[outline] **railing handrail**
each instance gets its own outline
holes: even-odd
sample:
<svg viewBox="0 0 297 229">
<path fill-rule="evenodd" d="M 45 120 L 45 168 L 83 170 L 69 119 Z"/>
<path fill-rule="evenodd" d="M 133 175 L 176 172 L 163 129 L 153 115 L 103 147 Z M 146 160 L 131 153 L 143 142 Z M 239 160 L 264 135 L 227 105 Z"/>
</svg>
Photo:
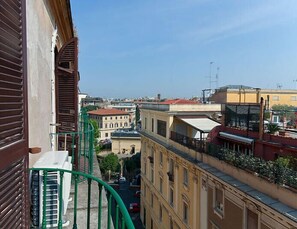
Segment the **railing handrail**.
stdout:
<svg viewBox="0 0 297 229">
<path fill-rule="evenodd" d="M 76 171 L 67 170 L 63 169 L 53 168 L 29 168 L 30 171 L 39 171 L 56 172 L 58 171 L 64 173 L 70 173 L 73 175 L 79 176 L 83 176 L 85 178 L 93 180 L 91 181 L 96 181 L 97 183 L 101 185 L 112 195 L 119 207 L 121 213 L 125 221 L 125 225 L 126 225 L 128 229 L 133 229 L 135 228 L 133 223 L 128 212 L 126 207 L 123 202 L 121 198 L 115 190 L 109 185 L 103 181 L 96 177 L 92 175 Z"/>
</svg>

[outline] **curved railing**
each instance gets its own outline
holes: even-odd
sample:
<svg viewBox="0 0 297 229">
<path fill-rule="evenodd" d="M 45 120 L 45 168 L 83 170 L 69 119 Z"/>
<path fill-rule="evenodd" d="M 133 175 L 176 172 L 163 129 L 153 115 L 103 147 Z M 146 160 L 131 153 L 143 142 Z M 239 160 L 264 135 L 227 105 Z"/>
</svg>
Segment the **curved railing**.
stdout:
<svg viewBox="0 0 297 229">
<path fill-rule="evenodd" d="M 59 228 L 59 229 L 63 227 L 65 223 L 65 218 L 64 214 L 65 208 L 65 201 L 63 198 L 67 197 L 67 189 L 70 191 L 65 185 L 65 176 L 72 175 L 73 185 L 74 191 L 71 205 L 73 205 L 73 213 L 71 211 L 72 219 L 68 218 L 72 225 L 71 228 L 94 228 L 94 223 L 98 229 L 103 228 L 103 229 L 108 228 L 122 229 L 126 228 L 130 229 L 134 229 L 134 226 L 126 207 L 117 192 L 110 186 L 98 178 L 89 174 L 73 171 L 50 168 L 31 168 L 30 170 L 32 174 L 32 181 L 36 180 L 43 184 L 38 184 L 31 188 L 32 189 L 31 200 L 34 201 L 33 194 L 38 195 L 37 202 L 40 209 L 36 209 L 36 214 L 40 214 L 36 218 L 40 225 L 32 225 L 37 227 L 45 228 L 52 226 Z M 48 198 L 52 195 L 56 195 L 58 199 L 56 202 L 59 210 L 52 210 L 51 205 L 54 201 Z M 79 182 L 80 177 L 83 177 L 86 181 L 87 189 L 86 193 L 82 192 L 84 190 L 78 187 L 85 184 Z M 78 209 L 78 204 L 81 204 L 81 201 L 86 201 L 85 208 Z M 78 210 L 85 210 L 84 217 L 78 216 Z M 106 218 L 102 208 L 107 209 L 107 216 Z M 56 214 L 56 221 L 52 222 L 53 214 Z M 51 180 L 54 175 L 59 182 Z M 86 223 L 81 222 L 86 215 Z M 107 203 L 105 206 L 106 199 L 103 197 L 106 192 Z M 66 212 L 68 217 L 69 215 L 70 208 Z M 94 201 L 97 201 L 98 205 L 94 204 Z M 96 187 L 96 191 L 92 190 Z M 77 199 L 80 197 L 82 200 Z M 86 196 L 86 200 L 83 200 Z"/>
</svg>

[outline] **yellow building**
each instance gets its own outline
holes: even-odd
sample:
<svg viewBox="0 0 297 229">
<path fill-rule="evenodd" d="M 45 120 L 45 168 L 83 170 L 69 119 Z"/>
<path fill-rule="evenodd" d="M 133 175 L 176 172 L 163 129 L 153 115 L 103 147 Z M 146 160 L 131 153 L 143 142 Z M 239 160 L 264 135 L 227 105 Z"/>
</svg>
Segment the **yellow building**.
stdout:
<svg viewBox="0 0 297 229">
<path fill-rule="evenodd" d="M 265 101 L 268 109 L 274 105 L 281 104 L 291 105 L 297 107 L 297 90 L 291 90 L 269 89 L 264 89 L 247 87 L 242 85 L 231 85 L 219 88 L 215 92 L 211 97 L 210 100 L 216 103 L 259 103 L 262 96 Z"/>
<path fill-rule="evenodd" d="M 111 134 L 112 146 L 112 152 L 115 153 L 130 154 L 134 154 L 138 152 L 140 152 L 141 144 L 140 138 L 141 140 L 140 134 L 136 131 L 131 131 L 117 130 L 119 131 L 115 131 Z"/>
<path fill-rule="evenodd" d="M 141 220 L 146 228 L 160 228 L 169 229 L 173 228 L 210 229 L 243 229 L 260 228 L 264 229 L 273 228 L 297 228 L 297 195 L 289 189 L 275 185 L 266 180 L 233 166 L 206 153 L 205 140 L 211 129 L 220 124 L 207 117 L 220 111 L 220 106 L 207 104 L 202 105 L 196 104 L 142 104 L 141 111 L 142 128 L 140 132 L 142 137 L 141 170 Z"/>
<path fill-rule="evenodd" d="M 100 135 L 99 140 L 103 140 L 112 138 L 111 137 L 111 133 L 117 130 L 117 129 L 128 128 L 130 127 L 129 120 L 129 113 L 115 109 L 100 109 L 96 110 L 90 111 L 87 113 L 89 114 L 91 119 L 95 120 L 98 124 Z"/>
</svg>

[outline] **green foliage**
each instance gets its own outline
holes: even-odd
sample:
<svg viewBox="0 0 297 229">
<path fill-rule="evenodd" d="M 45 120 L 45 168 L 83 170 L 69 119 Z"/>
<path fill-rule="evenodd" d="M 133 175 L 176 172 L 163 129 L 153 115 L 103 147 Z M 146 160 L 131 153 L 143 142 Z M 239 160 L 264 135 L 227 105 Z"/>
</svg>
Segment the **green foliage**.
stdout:
<svg viewBox="0 0 297 229">
<path fill-rule="evenodd" d="M 137 124 L 140 120 L 140 110 L 138 104 L 136 107 L 135 113 L 135 117 L 136 127 L 137 125 Z"/>
<path fill-rule="evenodd" d="M 271 123 L 270 123 L 267 125 L 268 133 L 273 134 L 275 134 L 278 130 L 279 132 L 280 128 L 277 124 Z"/>
<path fill-rule="evenodd" d="M 287 120 L 291 120 L 295 121 L 296 119 L 296 115 L 294 111 L 295 109 L 295 107 L 291 105 L 285 105 L 287 104 L 281 105 L 283 104 L 272 105 L 272 110 L 275 112 L 276 111 L 280 113 L 280 117 L 283 122 L 283 120 L 285 116 Z"/>
<path fill-rule="evenodd" d="M 90 111 L 99 109 L 101 107 L 94 105 L 90 105 L 83 107 L 84 111 L 89 112 Z"/>
<path fill-rule="evenodd" d="M 112 172 L 116 172 L 119 167 L 119 160 L 117 156 L 113 153 L 109 154 L 104 158 L 100 164 L 100 168 L 102 171 L 104 173 L 110 170 Z"/>
<path fill-rule="evenodd" d="M 94 129 L 94 139 L 96 139 L 100 137 L 100 134 L 98 124 L 96 120 L 92 119 L 89 120 L 92 125 Z"/>
<path fill-rule="evenodd" d="M 211 151 L 208 151 L 209 154 L 234 166 L 248 171 L 253 172 L 259 176 L 269 180 L 271 182 L 278 184 L 284 184 L 297 189 L 297 174 L 296 165 L 297 159 L 291 156 L 287 157 L 280 157 L 274 161 L 265 161 L 264 159 L 227 149 L 220 149 L 212 145 L 214 144 L 209 144 L 208 147 Z"/>
<path fill-rule="evenodd" d="M 127 172 L 131 173 L 132 172 L 136 169 L 136 165 L 135 161 L 129 158 L 129 160 L 128 158 L 125 162 L 125 167 L 127 171 Z"/>
</svg>

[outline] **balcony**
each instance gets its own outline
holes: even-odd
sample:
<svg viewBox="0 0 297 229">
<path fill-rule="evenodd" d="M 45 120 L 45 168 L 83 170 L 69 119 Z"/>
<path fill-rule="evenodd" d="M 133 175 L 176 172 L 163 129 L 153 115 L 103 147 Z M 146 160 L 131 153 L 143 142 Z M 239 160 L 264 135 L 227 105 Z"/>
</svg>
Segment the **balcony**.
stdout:
<svg viewBox="0 0 297 229">
<path fill-rule="evenodd" d="M 32 227 L 45 228 L 53 227 L 58 228 L 66 227 L 73 228 L 135 228 L 129 214 L 121 198 L 113 188 L 97 177 L 101 177 L 99 166 L 96 160 L 93 147 L 94 139 L 94 131 L 93 127 L 89 121 L 88 115 L 82 114 L 80 118 L 79 127 L 79 132 L 52 133 L 51 136 L 57 143 L 56 151 L 68 151 L 68 155 L 72 158 L 71 164 L 73 164 L 73 171 L 57 168 L 31 168 L 30 173 L 32 174 L 31 191 L 31 215 Z M 72 181 L 71 187 L 65 183 Z"/>
<path fill-rule="evenodd" d="M 74 189 L 71 196 L 73 200 L 73 210 L 72 214 L 67 214 L 72 216 L 72 218 L 67 218 L 68 222 L 67 226 L 73 228 L 130 228 L 134 229 L 134 226 L 127 210 L 122 200 L 114 189 L 98 178 L 89 174 L 80 172 L 49 168 L 40 168 L 36 169 L 32 168 L 30 171 L 41 174 L 43 183 L 41 205 L 39 211 L 34 212 L 37 214 L 42 214 L 42 223 L 37 227 L 48 228 L 50 224 L 56 224 L 59 229 L 65 226 L 65 220 L 62 209 L 64 208 L 63 203 L 65 202 L 64 198 L 66 193 L 65 192 L 63 182 L 65 176 L 70 175 L 72 176 Z M 53 190 L 52 188 L 53 184 L 51 178 L 53 172 L 56 172 L 60 179 L 60 183 L 58 186 L 58 192 L 55 194 L 58 195 L 59 210 L 56 212 L 51 212 L 50 217 L 48 214 L 51 209 L 52 202 L 47 199 Z M 87 181 L 87 192 L 81 192 L 79 179 L 83 179 Z M 103 214 L 103 207 L 107 207 L 107 216 Z M 57 215 L 56 221 L 54 222 L 53 214 Z M 79 205 L 83 204 L 84 208 L 79 209 Z M 80 209 L 84 210 L 83 214 L 79 214 Z M 105 194 L 107 198 L 107 205 L 105 202 Z M 95 210 L 96 202 L 96 200 L 98 205 Z"/>
<path fill-rule="evenodd" d="M 280 161 L 268 161 L 261 158 L 241 153 L 224 148 L 220 146 L 209 143 L 192 138 L 188 137 L 172 131 L 170 139 L 175 142 L 180 144 L 199 153 L 204 153 L 225 162 L 230 165 L 243 170 L 277 185 L 281 185 L 290 189 L 297 190 L 297 171 L 293 169 L 287 167 Z M 205 160 L 200 157 L 200 160 Z"/>
<path fill-rule="evenodd" d="M 183 135 L 173 131 L 171 131 L 171 134 L 170 139 L 182 145 L 199 152 L 204 152 L 205 150 L 205 141 L 196 139 L 195 138 L 191 138 L 187 136 Z"/>
</svg>

